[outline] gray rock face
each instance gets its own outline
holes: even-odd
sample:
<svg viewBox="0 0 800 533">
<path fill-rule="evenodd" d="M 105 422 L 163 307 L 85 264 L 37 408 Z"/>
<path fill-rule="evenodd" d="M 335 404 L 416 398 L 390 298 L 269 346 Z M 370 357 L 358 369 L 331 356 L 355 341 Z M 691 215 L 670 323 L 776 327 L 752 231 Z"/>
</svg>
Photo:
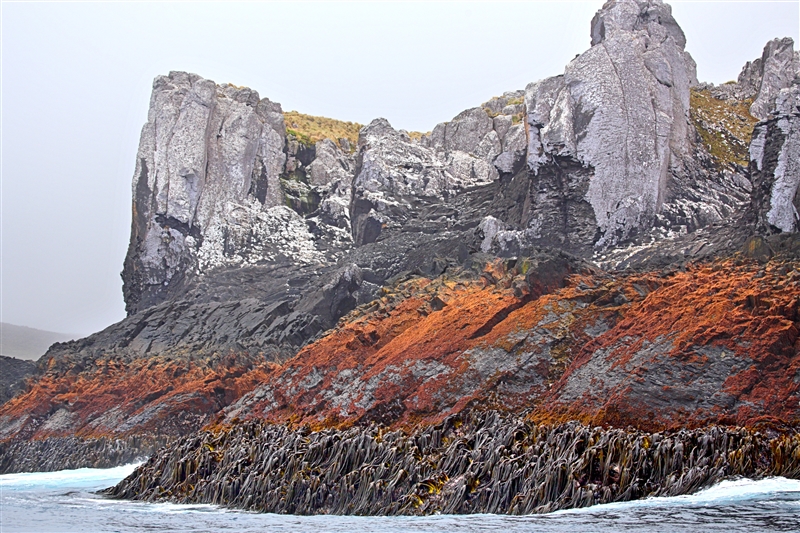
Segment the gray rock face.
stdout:
<svg viewBox="0 0 800 533">
<path fill-rule="evenodd" d="M 751 94 L 756 98 L 750 108 L 751 115 L 761 120 L 767 120 L 775 109 L 775 101 L 782 89 L 790 87 L 795 78 L 800 74 L 800 60 L 793 48 L 795 42 L 789 37 L 781 39 L 775 39 L 767 43 L 760 60 L 746 64 L 739 78 L 739 83 L 743 90 L 750 91 L 757 86 L 757 90 Z"/>
<path fill-rule="evenodd" d="M 333 326 L 339 317 L 356 306 L 362 279 L 352 274 L 354 268 L 349 265 L 302 265 L 283 258 L 255 266 L 218 269 L 188 282 L 182 294 L 129 316 L 124 320 L 85 339 L 55 345 L 47 354 L 88 368 L 96 360 L 108 357 L 129 361 L 156 356 L 166 359 L 184 360 L 188 354 L 199 358 L 235 352 L 244 361 L 284 361 L 319 333 Z"/>
<path fill-rule="evenodd" d="M 406 134 L 394 130 L 386 119 L 376 119 L 360 131 L 356 175 L 353 182 L 353 199 L 350 209 L 354 240 L 359 245 L 374 242 L 385 228 L 401 226 L 412 209 L 412 200 L 419 197 L 443 198 L 455 192 L 456 180 L 448 171 L 444 162 L 431 149 L 412 141 Z"/>
<path fill-rule="evenodd" d="M 386 119 L 376 119 L 360 131 L 356 175 L 353 182 L 353 196 L 350 213 L 355 244 L 360 245 L 376 241 L 382 233 L 403 228 L 423 205 L 446 203 L 467 188 L 490 184 L 497 179 L 498 174 L 489 161 L 500 153 L 500 142 L 493 128 L 493 122 L 481 108 L 465 111 L 446 125 L 438 125 L 425 142 L 413 142 L 405 132 L 394 130 Z"/>
<path fill-rule="evenodd" d="M 763 68 L 762 58 L 758 58 L 753 61 L 748 61 L 744 66 L 738 77 L 736 84 L 725 84 L 734 86 L 735 91 L 730 95 L 738 99 L 755 98 L 758 94 L 761 84 Z"/>
<path fill-rule="evenodd" d="M 322 199 L 317 210 L 310 219 L 317 227 L 326 231 L 327 235 L 326 241 L 330 241 L 336 247 L 342 249 L 349 247 L 352 243 L 352 229 L 350 219 L 350 206 L 352 199 L 352 184 L 355 167 L 355 157 L 348 153 L 343 152 L 338 145 L 327 139 L 317 142 L 315 158 L 309 167 L 310 175 L 310 182 Z"/>
<path fill-rule="evenodd" d="M 753 183 L 752 208 L 757 218 L 757 224 L 760 230 L 767 233 L 782 232 L 792 232 L 800 230 L 800 216 L 798 212 L 800 201 L 796 193 L 800 184 L 800 84 L 780 90 L 775 100 L 774 118 L 756 124 L 750 148 L 750 167 Z"/>
<path fill-rule="evenodd" d="M 452 122 L 446 124 L 444 134 L 444 146 L 447 151 L 459 151 L 475 153 L 486 136 L 493 128 L 493 121 L 482 108 L 473 108 L 462 112 L 454 118 Z"/>
<path fill-rule="evenodd" d="M 572 61 L 561 76 L 528 85 L 525 96 L 529 128 L 528 165 L 533 172 L 538 174 L 543 165 L 554 164 L 557 157 L 568 158 L 594 170 L 584 199 L 591 205 L 599 233 L 596 245 L 601 247 L 614 245 L 652 226 L 665 201 L 670 173 L 691 153 L 691 140 L 687 117 L 689 108 L 689 87 L 696 79 L 694 63 L 683 49 L 686 37 L 672 18 L 670 7 L 657 0 L 621 0 L 606 3 L 592 21 L 592 48 Z M 548 223 L 544 217 L 534 217 L 529 224 L 547 231 Z"/>
<path fill-rule="evenodd" d="M 142 131 L 133 186 L 135 208 L 131 239 L 123 274 L 128 312 L 134 312 L 159 301 L 162 295 L 182 285 L 187 272 L 203 272 L 225 264 L 244 264 L 277 253 L 287 254 L 301 261 L 313 261 L 316 255 L 305 225 L 289 210 L 282 206 L 282 195 L 278 179 L 285 162 L 284 146 L 285 132 L 281 108 L 249 89 L 217 84 L 192 74 L 173 72 L 154 81 L 148 120 Z"/>
<path fill-rule="evenodd" d="M 33 375 L 36 370 L 36 364 L 32 361 L 24 360 L 6 356 L 0 356 L 0 404 L 4 403 L 25 389 L 25 380 Z"/>
</svg>

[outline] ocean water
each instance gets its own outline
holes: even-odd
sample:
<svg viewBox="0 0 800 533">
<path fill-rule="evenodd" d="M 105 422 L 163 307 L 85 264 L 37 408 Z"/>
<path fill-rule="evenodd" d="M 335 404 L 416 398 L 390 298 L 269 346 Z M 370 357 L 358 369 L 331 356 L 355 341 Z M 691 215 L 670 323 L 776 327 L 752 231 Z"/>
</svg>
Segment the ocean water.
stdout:
<svg viewBox="0 0 800 533">
<path fill-rule="evenodd" d="M 113 485 L 131 472 L 135 464 L 109 469 L 83 469 L 46 473 L 9 474 L 0 476 L 0 532 L 122 532 L 145 531 L 172 532 L 290 532 L 295 533 L 356 532 L 360 533 L 485 532 L 531 532 L 578 531 L 582 533 L 622 531 L 650 532 L 679 531 L 683 533 L 705 531 L 745 532 L 780 531 L 800 531 L 800 481 L 781 478 L 770 478 L 756 481 L 745 479 L 726 481 L 694 495 L 604 505 L 543 515 L 516 517 L 489 515 L 410 517 L 355 517 L 317 516 L 307 517 L 240 512 L 208 505 L 155 504 L 110 500 L 93 493 L 97 490 Z"/>
</svg>

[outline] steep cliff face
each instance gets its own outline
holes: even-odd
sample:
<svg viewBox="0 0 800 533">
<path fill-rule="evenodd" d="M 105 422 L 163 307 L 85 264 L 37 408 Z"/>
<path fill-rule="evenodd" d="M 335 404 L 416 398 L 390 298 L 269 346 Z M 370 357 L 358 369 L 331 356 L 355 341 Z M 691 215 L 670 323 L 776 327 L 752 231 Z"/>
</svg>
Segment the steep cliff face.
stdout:
<svg viewBox="0 0 800 533">
<path fill-rule="evenodd" d="M 641 242 L 678 235 L 728 219 L 747 202 L 749 185 L 742 172 L 716 168 L 707 162 L 706 147 L 699 143 L 689 117 L 691 87 L 697 85 L 694 61 L 684 49 L 685 37 L 663 2 L 631 1 L 608 2 L 592 21 L 592 47 L 568 64 L 563 75 L 530 84 L 525 90 L 525 120 L 527 131 L 527 173 L 519 181 L 528 187 L 518 198 L 522 208 L 519 218 L 503 220 L 516 235 L 504 234 L 502 238 L 539 245 L 561 247 L 585 256 L 634 241 Z"/>
<path fill-rule="evenodd" d="M 55 462 L 37 462 L 40 451 L 67 442 L 72 454 L 56 455 L 63 464 L 78 465 L 82 453 L 98 465 L 114 437 L 142 450 L 113 455 L 128 458 L 215 421 L 233 424 L 251 418 L 325 426 L 375 422 L 400 426 L 436 423 L 451 415 L 488 406 L 530 414 L 542 422 L 576 419 L 593 424 L 630 425 L 650 430 L 717 423 L 755 424 L 767 417 L 777 426 L 798 422 L 798 223 L 796 193 L 799 181 L 797 85 L 781 69 L 795 60 L 790 41 L 771 41 L 761 59 L 745 67 L 738 83 L 720 86 L 698 85 L 682 31 L 661 0 L 608 1 L 591 22 L 592 47 L 569 63 L 562 74 L 488 100 L 421 135 L 394 129 L 385 119 L 376 119 L 355 134 L 352 123 L 330 138 L 302 131 L 308 116 L 287 112 L 253 91 L 177 72 L 155 79 L 147 124 L 143 128 L 133 183 L 133 224 L 123 275 L 128 318 L 88 338 L 54 346 L 39 363 L 29 387 L 0 407 L 1 469 L 55 468 Z M 748 114 L 755 102 L 766 102 L 771 114 L 762 123 Z"/>
<path fill-rule="evenodd" d="M 226 85 L 221 86 L 192 74 L 172 73 L 154 80 L 148 120 L 142 131 L 133 183 L 134 211 L 130 244 L 123 273 L 125 300 L 130 314 L 166 299 L 162 295 L 177 292 L 190 272 L 207 270 L 222 264 L 246 264 L 249 257 L 268 251 L 275 230 L 285 229 L 299 248 L 297 256 L 311 258 L 311 251 L 303 249 L 303 233 L 288 212 L 280 207 L 282 197 L 278 181 L 285 162 L 284 146 L 285 130 L 280 105 L 260 98 L 254 90 Z"/>
<path fill-rule="evenodd" d="M 684 49 L 685 37 L 673 18 L 669 7 L 657 1 L 608 2 L 592 21 L 592 47 L 568 64 L 564 75 L 529 85 L 526 90 L 527 121 L 529 128 L 528 166 L 536 174 L 564 159 L 575 161 L 592 171 L 581 176 L 578 169 L 566 172 L 570 181 L 587 183 L 580 199 L 591 206 L 598 233 L 590 244 L 602 247 L 616 244 L 651 228 L 666 201 L 671 173 L 680 172 L 692 153 L 692 133 L 688 125 L 689 87 L 696 83 L 695 64 Z M 541 234 L 546 233 L 552 225 L 542 215 L 534 215 L 528 225 Z M 536 196 L 547 197 L 546 188 Z"/>
</svg>

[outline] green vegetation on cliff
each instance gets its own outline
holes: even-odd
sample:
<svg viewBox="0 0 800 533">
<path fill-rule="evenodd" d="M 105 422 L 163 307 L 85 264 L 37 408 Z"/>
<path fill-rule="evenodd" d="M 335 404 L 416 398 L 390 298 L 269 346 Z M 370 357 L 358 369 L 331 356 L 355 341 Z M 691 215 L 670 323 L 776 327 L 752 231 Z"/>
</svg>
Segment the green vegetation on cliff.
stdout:
<svg viewBox="0 0 800 533">
<path fill-rule="evenodd" d="M 749 110 L 752 100 L 725 100 L 716 98 L 707 90 L 692 89 L 690 96 L 690 117 L 707 149 L 720 167 L 726 166 L 732 162 L 746 167 L 748 163 L 748 149 L 753 129 L 758 120 L 750 114 Z"/>
<path fill-rule="evenodd" d="M 359 131 L 362 125 L 358 123 L 322 117 L 303 114 L 296 111 L 283 112 L 287 133 L 294 135 L 302 144 L 312 145 L 319 141 L 327 138 L 337 142 L 341 138 L 347 139 L 353 147 L 357 144 Z"/>
</svg>

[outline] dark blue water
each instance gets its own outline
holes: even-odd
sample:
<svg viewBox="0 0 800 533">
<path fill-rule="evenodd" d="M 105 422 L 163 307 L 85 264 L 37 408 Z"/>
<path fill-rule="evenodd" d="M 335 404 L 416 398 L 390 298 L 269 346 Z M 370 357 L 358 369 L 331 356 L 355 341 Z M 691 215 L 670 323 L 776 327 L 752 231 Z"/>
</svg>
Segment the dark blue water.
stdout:
<svg viewBox="0 0 800 533">
<path fill-rule="evenodd" d="M 153 504 L 111 500 L 95 495 L 93 491 L 115 484 L 133 470 L 133 465 L 110 469 L 84 469 L 47 473 L 12 474 L 0 476 L 0 529 L 1 533 L 22 532 L 131 532 L 135 531 L 182 532 L 290 532 L 294 533 L 357 532 L 361 533 L 442 532 L 541 532 L 564 531 L 587 533 L 620 531 L 653 532 L 678 531 L 685 533 L 699 531 L 754 532 L 769 531 L 800 531 L 800 481 L 776 478 L 755 481 L 744 479 L 723 482 L 716 486 L 690 496 L 651 499 L 534 516 L 514 517 L 491 515 L 408 517 L 349 517 L 325 516 L 303 517 L 239 512 L 206 505 Z"/>
</svg>

